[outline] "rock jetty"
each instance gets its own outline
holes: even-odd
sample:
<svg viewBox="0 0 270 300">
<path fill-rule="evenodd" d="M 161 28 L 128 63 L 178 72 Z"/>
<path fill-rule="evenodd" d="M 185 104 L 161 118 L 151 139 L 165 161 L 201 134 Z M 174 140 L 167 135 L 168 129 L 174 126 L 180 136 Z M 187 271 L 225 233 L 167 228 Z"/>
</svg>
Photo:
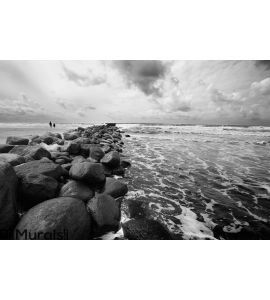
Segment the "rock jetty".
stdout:
<svg viewBox="0 0 270 300">
<path fill-rule="evenodd" d="M 0 145 L 0 239 L 98 239 L 105 233 L 118 231 L 120 227 L 121 211 L 121 201 L 128 191 L 128 187 L 123 181 L 125 171 L 131 164 L 122 155 L 124 143 L 120 129 L 113 123 L 107 123 L 106 125 L 92 126 L 84 128 L 80 127 L 63 133 L 63 135 L 49 132 L 40 136 L 29 137 L 8 137 L 5 144 Z"/>
</svg>

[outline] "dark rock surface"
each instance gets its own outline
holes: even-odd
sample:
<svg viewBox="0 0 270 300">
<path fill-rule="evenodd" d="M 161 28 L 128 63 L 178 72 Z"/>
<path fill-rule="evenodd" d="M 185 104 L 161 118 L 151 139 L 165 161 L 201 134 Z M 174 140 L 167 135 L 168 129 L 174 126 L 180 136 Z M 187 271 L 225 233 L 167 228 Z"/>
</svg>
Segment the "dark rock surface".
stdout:
<svg viewBox="0 0 270 300">
<path fill-rule="evenodd" d="M 16 224 L 18 218 L 17 211 L 17 205 L 18 183 L 18 179 L 13 169 L 9 164 L 0 162 L 0 238 L 3 239 L 11 238 L 12 234 L 11 235 L 12 231 Z"/>
<path fill-rule="evenodd" d="M 105 154 L 105 155 L 101 160 L 100 162 L 107 166 L 107 167 L 112 168 L 118 168 L 120 165 L 120 156 L 118 152 L 116 151 L 112 151 Z"/>
<path fill-rule="evenodd" d="M 100 146 L 96 145 L 90 145 L 90 149 L 89 156 L 93 161 L 94 162 L 98 162 L 103 158 L 105 154 Z"/>
<path fill-rule="evenodd" d="M 8 163 L 13 166 L 16 166 L 24 163 L 25 161 L 24 157 L 16 154 L 8 153 L 4 153 L 0 154 L 0 162 L 7 163 Z"/>
<path fill-rule="evenodd" d="M 125 238 L 132 240 L 168 240 L 172 239 L 169 233 L 157 222 L 153 220 L 143 219 L 132 219 L 122 224 L 122 226 L 124 233 Z"/>
<path fill-rule="evenodd" d="M 49 200 L 48 200 L 37 205 L 30 209 L 22 218 L 14 230 L 14 239 L 58 239 L 81 240 L 90 238 L 91 230 L 91 220 L 90 216 L 87 212 L 85 205 L 81 200 L 69 197 L 61 197 Z"/>
<path fill-rule="evenodd" d="M 0 145 L 0 153 L 8 153 L 14 146 L 15 145 L 1 144 Z"/>
<path fill-rule="evenodd" d="M 89 211 L 96 226 L 96 232 L 100 232 L 99 233 L 108 231 L 112 230 L 116 230 L 119 228 L 120 214 L 121 216 L 119 202 L 118 202 L 112 197 L 108 195 L 104 194 L 99 194 L 101 195 L 96 195 L 95 197 L 88 201 L 87 206 L 88 211 Z"/>
<path fill-rule="evenodd" d="M 6 144 L 13 145 L 28 145 L 29 141 L 29 139 L 27 138 L 19 137 L 11 136 L 7 138 L 6 143 Z"/>
<path fill-rule="evenodd" d="M 83 162 L 79 163 L 73 164 L 69 172 L 70 177 L 76 180 L 81 180 L 87 183 L 92 186 L 99 186 L 99 187 L 105 183 L 105 176 L 104 171 L 101 165 L 102 164 L 96 163 L 86 162 Z"/>
<path fill-rule="evenodd" d="M 94 195 L 94 193 L 90 188 L 90 187 L 83 183 L 78 181 L 72 180 L 70 180 L 61 188 L 59 196 L 62 197 L 71 197 L 75 198 L 80 199 L 85 202 L 86 202 L 91 199 Z"/>
<path fill-rule="evenodd" d="M 128 189 L 127 185 L 123 183 L 119 180 L 112 178 L 108 177 L 107 176 L 105 185 L 102 191 L 103 194 L 106 194 L 112 196 L 113 198 L 117 198 L 125 195 L 128 191 Z"/>
<path fill-rule="evenodd" d="M 19 145 L 20 146 L 16 146 L 8 153 L 12 153 L 17 154 L 23 156 L 29 156 L 36 160 L 39 160 L 44 157 L 51 158 L 51 155 L 49 151 L 38 145 L 33 146 L 29 146 Z"/>
<path fill-rule="evenodd" d="M 35 174 L 39 175 L 40 174 L 52 177 L 56 179 L 59 179 L 64 173 L 64 172 L 63 168 L 59 165 L 54 163 L 48 159 L 44 158 L 38 161 L 33 161 L 25 163 L 15 167 L 15 171 L 18 177 L 23 177 L 29 174 Z"/>
<path fill-rule="evenodd" d="M 21 181 L 20 190 L 20 198 L 23 210 L 26 210 L 46 200 L 54 198 L 57 194 L 58 188 L 58 182 L 54 178 L 40 174 L 30 174 L 24 175 Z"/>
</svg>

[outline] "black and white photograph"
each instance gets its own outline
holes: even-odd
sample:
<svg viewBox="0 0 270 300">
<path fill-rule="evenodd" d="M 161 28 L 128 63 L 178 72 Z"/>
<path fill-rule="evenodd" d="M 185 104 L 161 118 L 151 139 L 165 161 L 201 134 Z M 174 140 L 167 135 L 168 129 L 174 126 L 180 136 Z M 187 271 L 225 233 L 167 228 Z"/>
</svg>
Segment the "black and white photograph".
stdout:
<svg viewBox="0 0 270 300">
<path fill-rule="evenodd" d="M 0 0 L 0 266 L 1 297 L 6 300 L 103 299 L 117 300 L 122 299 L 241 300 L 268 299 L 270 235 L 270 80 L 269 1 L 265 0 L 146 0 L 46 0 Z"/>
<path fill-rule="evenodd" d="M 270 239 L 270 61 L 208 61 L 115 60 L 111 61 L 0 61 L 0 112 L 1 211 L 1 238 L 20 239 L 125 239 L 130 240 L 209 239 Z"/>
</svg>

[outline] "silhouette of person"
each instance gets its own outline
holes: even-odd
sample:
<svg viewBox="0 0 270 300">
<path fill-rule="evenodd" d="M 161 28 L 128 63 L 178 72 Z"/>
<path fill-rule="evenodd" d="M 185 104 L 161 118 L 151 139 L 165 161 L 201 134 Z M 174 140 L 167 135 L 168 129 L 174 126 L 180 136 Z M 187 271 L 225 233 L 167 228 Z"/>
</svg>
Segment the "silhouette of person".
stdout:
<svg viewBox="0 0 270 300">
<path fill-rule="evenodd" d="M 55 128 L 55 123 L 53 123 L 53 127 Z"/>
<path fill-rule="evenodd" d="M 52 126 L 52 122 L 50 120 L 49 125 L 51 128 Z"/>
</svg>

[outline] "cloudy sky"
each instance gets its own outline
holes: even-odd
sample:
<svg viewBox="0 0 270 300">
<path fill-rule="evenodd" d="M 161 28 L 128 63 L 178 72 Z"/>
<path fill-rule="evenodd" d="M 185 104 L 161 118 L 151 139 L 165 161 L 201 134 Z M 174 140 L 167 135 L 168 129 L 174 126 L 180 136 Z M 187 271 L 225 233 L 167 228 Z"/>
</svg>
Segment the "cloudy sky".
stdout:
<svg viewBox="0 0 270 300">
<path fill-rule="evenodd" d="M 47 122 L 51 120 L 57 122 L 144 122 L 200 124 L 270 125 L 270 61 L 0 61 L 0 122 Z"/>
</svg>

